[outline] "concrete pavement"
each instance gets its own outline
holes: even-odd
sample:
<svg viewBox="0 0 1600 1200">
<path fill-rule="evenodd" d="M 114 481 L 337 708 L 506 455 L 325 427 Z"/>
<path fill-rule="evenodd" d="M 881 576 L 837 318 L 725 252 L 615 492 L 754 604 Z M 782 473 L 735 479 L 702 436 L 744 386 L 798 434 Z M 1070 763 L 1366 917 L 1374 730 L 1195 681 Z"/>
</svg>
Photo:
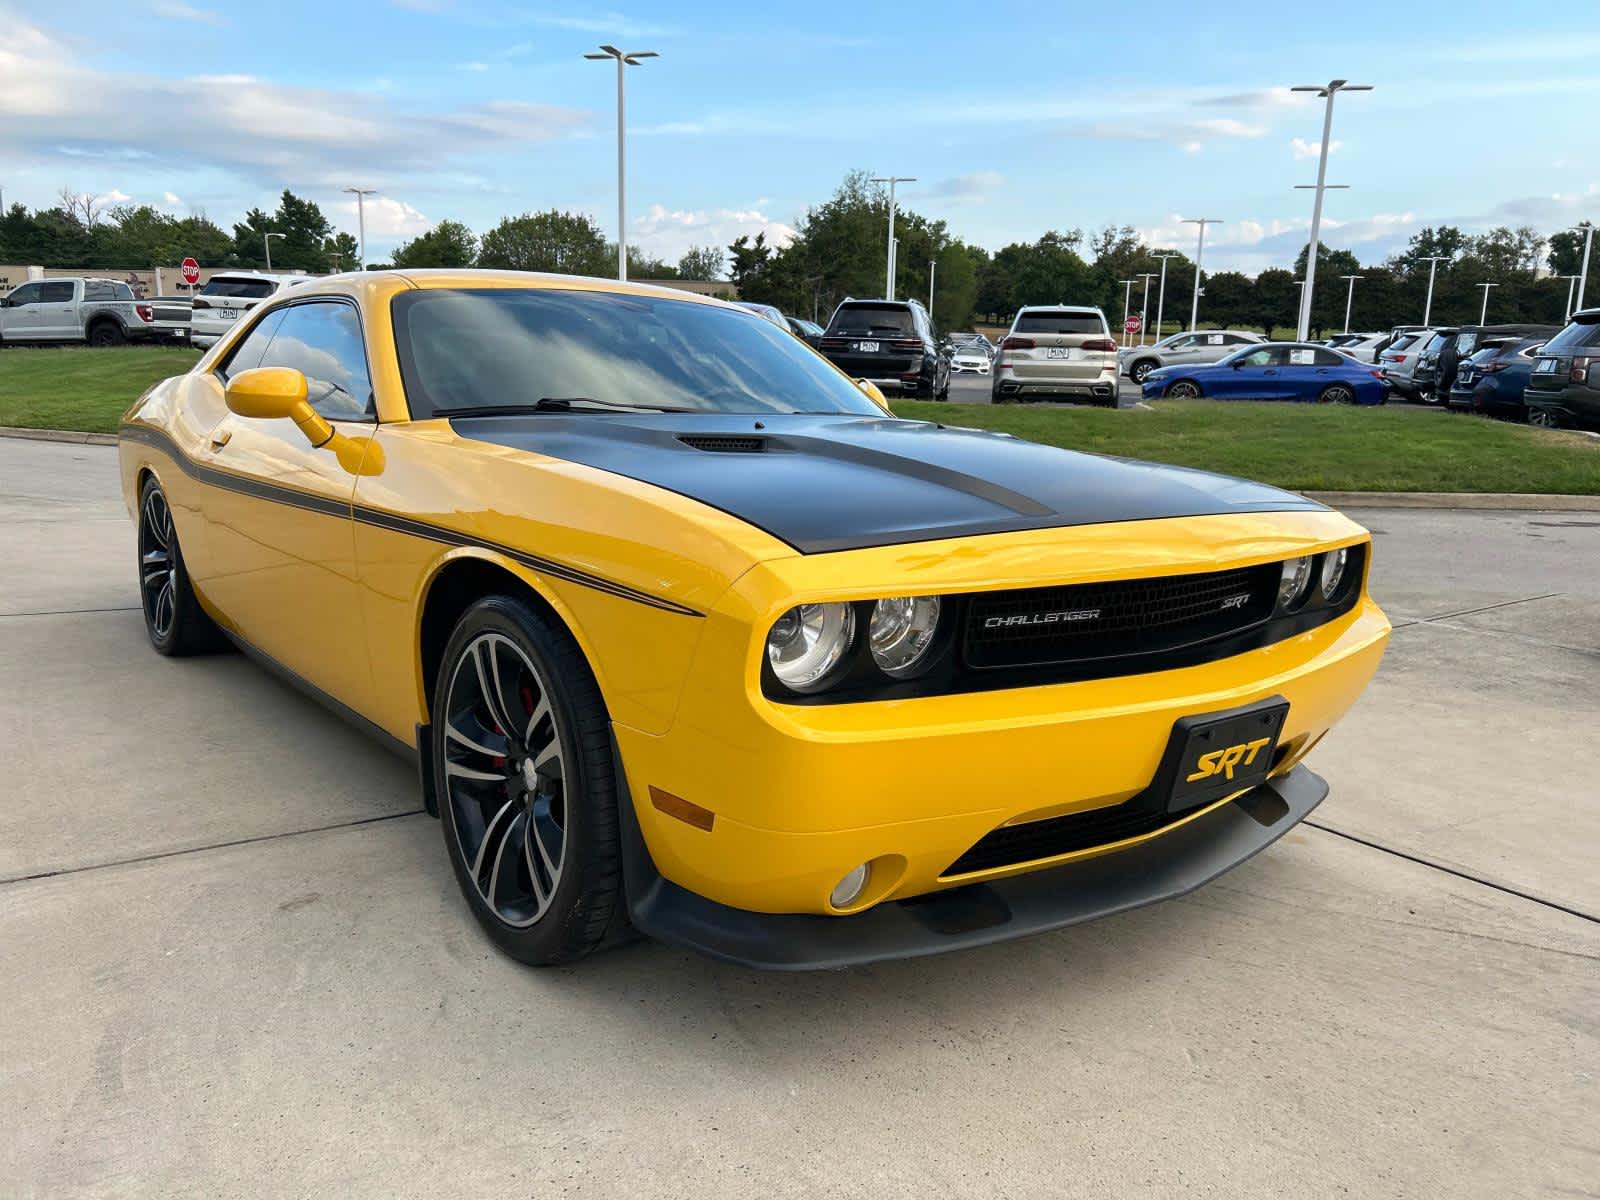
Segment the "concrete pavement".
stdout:
<svg viewBox="0 0 1600 1200">
<path fill-rule="evenodd" d="M 1400 628 L 1373 691 L 1312 759 L 1335 789 L 1309 826 L 1193 897 L 1054 935 L 937 959 L 805 978 L 752 974 L 648 943 L 604 954 L 570 970 L 528 971 L 491 950 L 458 897 L 433 820 L 418 815 L 409 769 L 237 656 L 169 663 L 143 645 L 133 580 L 133 544 L 108 449 L 0 441 L 0 544 L 13 584 L 0 597 L 0 719 L 8 740 L 0 802 L 0 1192 L 8 1196 L 883 1195 L 930 1189 L 953 1196 L 1528 1196 L 1593 1192 L 1599 1127 L 1600 894 L 1593 879 L 1600 714 L 1600 522 L 1534 513 L 1358 512 L 1376 532 L 1375 589 Z"/>
</svg>

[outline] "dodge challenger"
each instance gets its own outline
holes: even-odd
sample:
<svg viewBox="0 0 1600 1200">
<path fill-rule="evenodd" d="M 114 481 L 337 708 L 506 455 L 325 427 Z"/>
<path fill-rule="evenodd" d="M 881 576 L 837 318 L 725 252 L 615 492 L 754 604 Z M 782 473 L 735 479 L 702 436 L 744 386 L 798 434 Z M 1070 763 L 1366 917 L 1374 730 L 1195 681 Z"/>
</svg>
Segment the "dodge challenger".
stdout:
<svg viewBox="0 0 1600 1200">
<path fill-rule="evenodd" d="M 1371 538 L 1339 512 L 1274 488 L 1208 473 L 1069 452 L 1002 435 L 895 418 L 878 395 L 760 316 L 712 299 L 614 281 L 517 273 L 401 271 L 314 280 L 255 309 L 187 374 L 161 382 L 132 404 L 120 424 L 121 485 L 137 526 L 139 581 L 149 642 L 165 656 L 239 647 L 413 761 L 467 906 L 496 945 L 526 964 L 564 963 L 635 932 L 746 965 L 799 970 L 918 955 L 1040 932 L 1187 893 L 1259 852 L 1310 813 L 1328 789 L 1302 760 L 1358 697 L 1377 667 L 1390 627 L 1367 591 Z"/>
</svg>

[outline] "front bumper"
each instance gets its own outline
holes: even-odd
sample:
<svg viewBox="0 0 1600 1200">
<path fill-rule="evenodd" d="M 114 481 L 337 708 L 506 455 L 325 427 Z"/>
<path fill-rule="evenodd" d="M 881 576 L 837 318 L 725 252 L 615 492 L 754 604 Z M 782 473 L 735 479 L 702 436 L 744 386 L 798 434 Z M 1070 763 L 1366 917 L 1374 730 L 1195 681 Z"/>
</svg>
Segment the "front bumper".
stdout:
<svg viewBox="0 0 1600 1200">
<path fill-rule="evenodd" d="M 648 936 L 744 966 L 777 970 L 836 969 L 885 960 L 911 958 L 1018 938 L 1078 924 L 1188 894 L 1260 852 L 1305 818 L 1328 795 L 1327 783 L 1304 766 L 1298 767 L 1149 841 L 1054 868 L 880 905 L 856 916 L 839 918 L 801 914 L 760 914 L 723 905 L 668 882 L 655 872 L 634 824 L 627 831 L 626 875 L 630 918 L 637 929 Z M 625 804 L 625 826 L 630 825 L 631 805 Z"/>
</svg>

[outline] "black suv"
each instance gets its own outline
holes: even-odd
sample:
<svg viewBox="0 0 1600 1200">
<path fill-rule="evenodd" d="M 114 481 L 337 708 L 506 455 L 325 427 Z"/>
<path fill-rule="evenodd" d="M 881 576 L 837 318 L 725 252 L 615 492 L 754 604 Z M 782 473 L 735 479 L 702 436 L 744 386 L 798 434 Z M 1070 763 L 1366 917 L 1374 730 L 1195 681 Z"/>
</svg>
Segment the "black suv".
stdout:
<svg viewBox="0 0 1600 1200">
<path fill-rule="evenodd" d="M 838 306 L 818 343 L 818 349 L 841 369 L 853 377 L 868 380 L 882 389 L 912 394 L 920 398 L 946 400 L 950 384 L 950 361 L 940 346 L 925 308 L 918 301 L 865 300 L 847 299 Z"/>
<path fill-rule="evenodd" d="M 1570 324 L 1539 350 L 1523 398 L 1530 423 L 1543 426 L 1580 425 L 1600 428 L 1600 307 L 1575 312 Z"/>
</svg>

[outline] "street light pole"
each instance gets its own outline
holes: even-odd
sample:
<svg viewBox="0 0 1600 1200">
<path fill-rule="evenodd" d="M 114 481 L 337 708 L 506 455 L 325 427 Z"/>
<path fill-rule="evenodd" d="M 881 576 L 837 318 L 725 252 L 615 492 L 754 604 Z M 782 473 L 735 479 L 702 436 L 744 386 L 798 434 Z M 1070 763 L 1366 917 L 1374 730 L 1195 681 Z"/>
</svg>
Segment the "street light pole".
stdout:
<svg viewBox="0 0 1600 1200">
<path fill-rule="evenodd" d="M 639 65 L 641 59 L 659 57 L 658 52 L 624 52 L 613 46 L 603 44 L 599 47 L 600 53 L 588 53 L 584 57 L 591 60 L 615 59 L 617 75 L 617 118 L 618 280 L 627 280 L 625 132 L 625 66 Z"/>
<path fill-rule="evenodd" d="M 270 252 L 270 241 L 274 238 L 284 238 L 286 235 L 280 232 L 266 232 L 263 236 L 263 240 L 266 265 L 266 272 L 272 273 L 272 266 Z"/>
<path fill-rule="evenodd" d="M 375 189 L 363 189 L 352 187 L 345 187 L 343 191 L 356 195 L 358 207 L 359 263 L 359 270 L 365 271 L 366 265 L 364 225 L 364 197 L 376 194 Z"/>
<path fill-rule="evenodd" d="M 1324 192 L 1326 188 L 1326 168 L 1330 149 L 1332 120 L 1335 96 L 1341 91 L 1372 91 L 1371 85 L 1352 85 L 1337 79 L 1324 86 L 1311 85 L 1295 86 L 1289 90 L 1296 92 L 1312 92 L 1326 99 L 1326 104 L 1312 219 L 1306 273 L 1306 288 L 1302 291 L 1297 337 L 1301 341 L 1306 341 L 1309 330 L 1310 312 L 1313 294 Z"/>
<path fill-rule="evenodd" d="M 1424 260 L 1430 262 L 1430 273 L 1425 305 L 1425 310 L 1422 323 L 1425 327 L 1429 326 L 1431 317 L 1431 307 L 1434 291 L 1435 280 L 1438 262 L 1449 261 L 1449 256 L 1434 255 Z"/>
<path fill-rule="evenodd" d="M 1177 254 L 1166 254 L 1157 256 L 1161 261 L 1161 273 L 1158 297 L 1158 310 L 1156 326 L 1156 340 L 1159 341 L 1164 322 L 1164 299 L 1167 265 L 1169 259 L 1182 256 Z"/>
<path fill-rule="evenodd" d="M 1158 277 L 1153 273 L 1141 273 L 1139 277 L 1143 279 L 1144 285 L 1141 307 L 1140 322 L 1139 344 L 1141 348 L 1145 343 L 1144 339 L 1148 323 L 1148 302 L 1151 279 Z"/>
<path fill-rule="evenodd" d="M 1182 223 L 1196 223 L 1198 228 L 1197 252 L 1195 262 L 1195 276 L 1191 312 L 1190 331 L 1195 330 L 1197 323 L 1198 303 L 1201 287 L 1203 248 L 1206 225 L 1212 223 L 1223 223 L 1223 219 L 1213 218 L 1191 218 L 1182 220 Z"/>
<path fill-rule="evenodd" d="M 936 258 L 930 261 L 930 274 L 929 291 L 928 312 L 930 319 L 932 318 L 934 303 L 934 293 L 937 263 Z"/>
<path fill-rule="evenodd" d="M 1350 331 L 1351 315 L 1353 300 L 1354 283 L 1364 278 L 1358 275 L 1347 275 L 1340 278 L 1348 281 L 1347 301 L 1343 332 L 1347 335 Z"/>
<path fill-rule="evenodd" d="M 1591 222 L 1586 221 L 1582 223 L 1586 230 L 1585 245 L 1577 291 L 1576 305 L 1574 311 L 1583 309 L 1595 225 Z"/>
<path fill-rule="evenodd" d="M 889 188 L 888 233 L 888 253 L 886 273 L 885 299 L 894 300 L 895 270 L 895 242 L 894 231 L 896 212 L 896 187 L 899 182 L 917 182 L 917 177 L 875 177 L 868 180 L 873 183 L 887 183 Z"/>
<path fill-rule="evenodd" d="M 1136 280 L 1132 279 L 1118 281 L 1125 284 L 1125 299 L 1123 329 L 1121 336 L 1123 346 L 1128 346 L 1129 335 L 1127 327 L 1131 306 L 1131 289 Z"/>
<path fill-rule="evenodd" d="M 1569 289 L 1566 303 L 1564 320 L 1570 321 L 1573 309 L 1573 301 L 1576 282 L 1580 276 L 1573 274 L 1559 277 L 1569 281 Z"/>
<path fill-rule="evenodd" d="M 1483 297 L 1479 325 L 1486 324 L 1487 304 L 1489 296 L 1489 290 L 1500 284 L 1487 281 L 1476 285 L 1483 289 Z"/>
</svg>

